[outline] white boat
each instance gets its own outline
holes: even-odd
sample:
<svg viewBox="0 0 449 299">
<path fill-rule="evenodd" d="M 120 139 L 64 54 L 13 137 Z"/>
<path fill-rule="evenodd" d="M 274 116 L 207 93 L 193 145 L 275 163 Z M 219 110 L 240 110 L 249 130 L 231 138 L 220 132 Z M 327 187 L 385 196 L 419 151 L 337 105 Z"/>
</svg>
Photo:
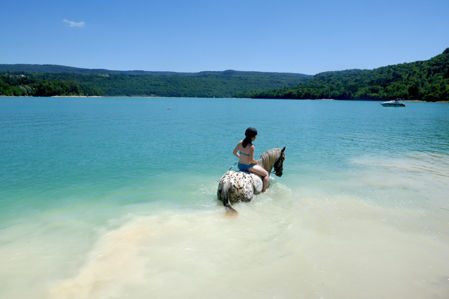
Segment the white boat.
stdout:
<svg viewBox="0 0 449 299">
<path fill-rule="evenodd" d="M 380 104 L 385 107 L 405 107 L 405 104 L 401 101 L 397 99 L 396 100 L 392 100 L 383 102 Z"/>
</svg>

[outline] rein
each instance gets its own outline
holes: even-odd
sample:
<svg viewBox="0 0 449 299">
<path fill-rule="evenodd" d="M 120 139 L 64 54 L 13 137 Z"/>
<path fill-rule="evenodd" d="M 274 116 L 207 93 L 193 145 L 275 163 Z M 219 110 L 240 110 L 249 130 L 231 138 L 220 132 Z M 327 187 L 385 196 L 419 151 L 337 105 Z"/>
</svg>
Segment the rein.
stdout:
<svg viewBox="0 0 449 299">
<path fill-rule="evenodd" d="M 234 168 L 238 163 L 239 162 L 235 162 L 229 169 L 229 170 L 233 170 L 231 169 Z"/>
</svg>

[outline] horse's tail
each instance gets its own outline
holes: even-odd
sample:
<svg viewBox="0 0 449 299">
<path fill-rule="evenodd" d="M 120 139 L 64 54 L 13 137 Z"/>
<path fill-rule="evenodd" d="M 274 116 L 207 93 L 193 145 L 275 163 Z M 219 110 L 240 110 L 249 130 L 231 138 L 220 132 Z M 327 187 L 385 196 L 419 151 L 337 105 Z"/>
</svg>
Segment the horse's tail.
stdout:
<svg viewBox="0 0 449 299">
<path fill-rule="evenodd" d="M 237 214 L 237 212 L 231 205 L 229 199 L 229 194 L 231 183 L 226 181 L 221 183 L 217 191 L 217 194 L 218 200 L 222 201 L 226 209 L 226 212 L 230 214 Z"/>
</svg>

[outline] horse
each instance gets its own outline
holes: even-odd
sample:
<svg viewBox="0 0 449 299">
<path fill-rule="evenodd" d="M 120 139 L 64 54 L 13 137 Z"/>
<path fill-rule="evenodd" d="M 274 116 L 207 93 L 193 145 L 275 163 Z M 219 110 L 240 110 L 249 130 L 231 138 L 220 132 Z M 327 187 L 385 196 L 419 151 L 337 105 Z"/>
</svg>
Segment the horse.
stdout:
<svg viewBox="0 0 449 299">
<path fill-rule="evenodd" d="M 219 181 L 217 192 L 217 197 L 223 204 L 226 208 L 228 212 L 237 213 L 237 211 L 230 205 L 240 201 L 248 202 L 252 200 L 255 194 L 261 193 L 263 185 L 263 178 L 256 174 L 239 171 L 235 171 L 229 170 L 223 175 Z M 281 177 L 283 173 L 283 164 L 285 157 L 285 147 L 281 148 L 274 148 L 262 153 L 259 160 L 257 160 L 257 164 L 264 168 L 269 174 L 271 173 L 273 168 L 276 176 Z"/>
</svg>

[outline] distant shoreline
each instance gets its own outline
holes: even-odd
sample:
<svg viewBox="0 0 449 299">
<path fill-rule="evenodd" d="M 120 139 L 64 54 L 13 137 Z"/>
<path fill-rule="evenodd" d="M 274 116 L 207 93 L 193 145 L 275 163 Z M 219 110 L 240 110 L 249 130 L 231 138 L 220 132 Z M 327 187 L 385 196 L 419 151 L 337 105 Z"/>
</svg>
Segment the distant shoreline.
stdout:
<svg viewBox="0 0 449 299">
<path fill-rule="evenodd" d="M 235 99 L 241 99 L 264 100 L 283 100 L 306 101 L 351 101 L 358 102 L 362 101 L 379 102 L 386 101 L 390 99 L 380 99 L 382 100 L 374 99 L 324 99 L 326 98 L 320 99 L 293 99 L 285 98 L 287 99 L 277 98 L 247 98 L 225 97 L 179 97 L 181 96 L 176 97 L 158 96 L 80 96 L 76 95 L 64 96 L 59 95 L 55 96 L 44 97 L 28 96 L 18 96 L 0 95 L 0 98 L 61 98 L 176 98 L 207 99 L 211 99 L 215 98 L 218 99 L 222 98 Z M 412 100 L 401 100 L 404 102 L 414 102 L 437 103 L 449 103 L 449 101 L 446 100 L 438 101 Z"/>
<path fill-rule="evenodd" d="M 56 95 L 54 96 L 50 96 L 50 98 L 63 98 L 67 97 L 74 98 L 93 98 L 104 97 L 102 96 L 88 96 L 74 95 L 66 96 L 60 95 Z"/>
</svg>

